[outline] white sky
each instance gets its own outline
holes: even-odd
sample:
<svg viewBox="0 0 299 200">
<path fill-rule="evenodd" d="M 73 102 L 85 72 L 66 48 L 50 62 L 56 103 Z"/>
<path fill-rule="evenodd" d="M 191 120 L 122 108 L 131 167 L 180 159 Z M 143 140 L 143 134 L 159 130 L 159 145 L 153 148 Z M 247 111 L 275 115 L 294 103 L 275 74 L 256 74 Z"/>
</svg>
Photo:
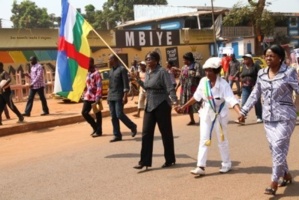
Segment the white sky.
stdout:
<svg viewBox="0 0 299 200">
<path fill-rule="evenodd" d="M 268 9 L 274 12 L 292 12 L 299 13 L 299 0 L 267 0 L 267 2 L 271 2 L 272 6 L 268 7 Z M 13 0 L 0 0 L 0 18 L 2 18 L 2 27 L 9 28 L 13 25 L 10 21 L 12 4 L 13 4 Z M 30 0 L 35 2 L 38 7 L 42 8 L 46 8 L 49 14 L 53 13 L 57 16 L 60 16 L 61 12 L 61 5 L 60 0 Z M 168 0 L 168 5 L 179 6 L 211 6 L 211 0 Z M 70 4 L 77 8 L 81 8 L 82 12 L 84 12 L 84 6 L 89 4 L 93 4 L 97 10 L 101 10 L 104 2 L 107 2 L 104 0 L 69 0 Z M 247 4 L 247 0 L 214 0 L 214 6 L 227 7 L 231 7 L 235 4 L 240 1 L 245 5 Z M 18 3 L 22 2 L 22 0 L 17 0 Z"/>
</svg>

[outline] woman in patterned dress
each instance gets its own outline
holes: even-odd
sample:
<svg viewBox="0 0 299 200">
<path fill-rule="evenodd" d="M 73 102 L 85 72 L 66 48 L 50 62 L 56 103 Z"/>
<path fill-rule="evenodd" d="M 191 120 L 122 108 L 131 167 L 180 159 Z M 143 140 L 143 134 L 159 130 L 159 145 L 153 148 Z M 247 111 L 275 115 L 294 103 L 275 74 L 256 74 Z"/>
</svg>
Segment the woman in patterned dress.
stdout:
<svg viewBox="0 0 299 200">
<path fill-rule="evenodd" d="M 187 52 L 183 57 L 184 61 L 184 65 L 181 70 L 181 74 L 179 78 L 179 82 L 176 88 L 176 91 L 180 85 L 181 86 L 180 95 L 180 105 L 184 105 L 186 103 L 192 98 L 195 91 L 198 85 L 203 73 L 202 72 L 202 68 L 200 64 L 195 62 L 192 52 Z M 199 104 L 197 103 L 186 108 L 185 112 L 189 114 L 190 118 L 190 122 L 186 125 L 195 125 L 194 114 L 192 114 L 197 112 L 199 108 Z"/>
<path fill-rule="evenodd" d="M 297 116 L 296 113 L 296 109 L 292 99 L 292 95 L 293 91 L 299 94 L 298 77 L 295 69 L 286 65 L 284 61 L 285 59 L 285 50 L 279 45 L 273 45 L 265 50 L 264 54 L 268 67 L 263 69 L 259 70 L 256 84 L 246 103 L 242 108 L 239 120 L 242 121 L 261 96 L 263 100 L 263 118 L 266 135 L 272 155 L 272 174 L 270 187 L 266 188 L 265 194 L 275 195 L 278 186 L 285 186 L 293 181 L 289 171 L 286 158 L 288 153 L 290 138 L 294 130 Z M 280 178 L 282 178 L 282 182 L 278 183 Z"/>
</svg>

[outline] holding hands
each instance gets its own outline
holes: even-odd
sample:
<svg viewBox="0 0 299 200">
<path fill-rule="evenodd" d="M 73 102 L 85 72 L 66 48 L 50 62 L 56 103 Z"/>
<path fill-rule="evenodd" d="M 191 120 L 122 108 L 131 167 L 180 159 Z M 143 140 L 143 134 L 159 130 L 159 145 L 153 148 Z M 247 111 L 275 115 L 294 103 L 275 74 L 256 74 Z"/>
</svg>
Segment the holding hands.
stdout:
<svg viewBox="0 0 299 200">
<path fill-rule="evenodd" d="M 240 114 L 238 118 L 238 123 L 241 124 L 245 124 L 245 121 L 246 117 L 245 116 Z"/>
<path fill-rule="evenodd" d="M 175 106 L 174 109 L 178 114 L 184 113 L 183 112 L 185 109 L 184 105 L 182 106 Z"/>
</svg>

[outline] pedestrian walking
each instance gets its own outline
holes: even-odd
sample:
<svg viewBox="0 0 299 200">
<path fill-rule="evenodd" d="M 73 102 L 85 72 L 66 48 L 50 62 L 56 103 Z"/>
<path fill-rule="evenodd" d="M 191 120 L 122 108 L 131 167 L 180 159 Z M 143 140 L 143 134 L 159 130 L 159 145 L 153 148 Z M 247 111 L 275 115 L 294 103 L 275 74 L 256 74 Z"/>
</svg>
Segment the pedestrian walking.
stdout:
<svg viewBox="0 0 299 200">
<path fill-rule="evenodd" d="M 127 92 L 128 94 L 129 88 L 128 73 L 125 67 L 120 64 L 118 58 L 114 55 L 110 55 L 109 58 L 110 69 L 109 74 L 109 87 L 107 100 L 109 104 L 110 113 L 112 118 L 113 131 L 114 137 L 110 142 L 122 141 L 122 133 L 121 135 L 119 120 L 120 120 L 130 129 L 134 138 L 137 133 L 137 125 L 129 119 L 123 111 L 123 107 L 128 101 Z"/>
<path fill-rule="evenodd" d="M 152 157 L 153 149 L 154 133 L 156 124 L 157 124 L 161 134 L 164 148 L 164 152 L 165 162 L 162 166 L 162 168 L 169 167 L 173 166 L 176 161 L 175 157 L 174 144 L 173 131 L 172 126 L 171 115 L 172 103 L 177 104 L 177 98 L 176 93 L 171 81 L 168 73 L 165 68 L 160 65 L 160 56 L 157 52 L 153 51 L 147 54 L 145 59 L 147 64 L 148 70 L 146 74 L 145 80 L 143 81 L 137 77 L 137 80 L 141 87 L 145 89 L 147 94 L 146 103 L 146 107 L 143 120 L 142 137 L 142 142 L 140 158 L 139 164 L 133 167 L 136 169 L 141 169 L 144 167 L 152 167 Z"/>
<path fill-rule="evenodd" d="M 0 125 L 2 125 L 2 114 L 6 106 L 6 105 L 16 114 L 19 119 L 18 122 L 23 122 L 24 120 L 24 118 L 17 108 L 14 104 L 12 98 L 12 94 L 10 86 L 11 79 L 8 73 L 4 70 L 4 66 L 2 62 L 0 62 Z"/>
<path fill-rule="evenodd" d="M 139 118 L 140 116 L 141 109 L 142 110 L 144 110 L 145 106 L 146 94 L 145 90 L 141 87 L 139 87 L 138 105 L 137 108 L 138 108 L 137 113 L 132 116 Z M 146 70 L 146 65 L 145 61 L 141 61 L 139 65 L 139 69 L 137 75 L 138 78 L 139 76 L 139 79 L 143 81 L 145 80 Z"/>
<path fill-rule="evenodd" d="M 31 63 L 30 74 L 25 72 L 25 76 L 27 76 L 30 80 L 30 90 L 28 100 L 26 106 L 25 111 L 22 116 L 25 116 L 30 117 L 30 115 L 33 105 L 35 95 L 37 92 L 39 96 L 41 101 L 43 113 L 42 112 L 41 116 L 49 115 L 49 109 L 48 107 L 44 89 L 45 85 L 44 74 L 44 69 L 42 65 L 40 65 L 37 61 L 37 57 L 33 56 L 29 58 Z"/>
<path fill-rule="evenodd" d="M 82 115 L 87 122 L 89 123 L 93 130 L 91 134 L 92 137 L 98 137 L 102 135 L 102 113 L 100 109 L 96 110 L 95 114 L 96 120 L 89 114 L 93 106 L 102 105 L 101 101 L 102 97 L 102 81 L 100 72 L 96 69 L 94 63 L 94 59 L 90 58 L 89 62 L 89 66 L 88 73 L 86 79 L 86 87 L 83 94 L 83 102 Z"/>
<path fill-rule="evenodd" d="M 200 137 L 197 161 L 197 167 L 189 172 L 192 174 L 197 175 L 204 175 L 206 166 L 208 150 L 211 143 L 212 133 L 215 132 L 218 140 L 218 145 L 222 161 L 219 173 L 226 173 L 230 171 L 232 166 L 229 151 L 229 146 L 227 130 L 229 107 L 232 107 L 239 114 L 240 108 L 238 101 L 235 97 L 227 81 L 220 76 L 221 68 L 221 58 L 213 57 L 207 60 L 203 66 L 205 71 L 206 77 L 202 78 L 192 98 L 183 105 L 175 108 L 177 112 L 182 113 L 189 106 L 203 100 L 202 107 L 199 111 L 200 119 Z"/>
<path fill-rule="evenodd" d="M 204 76 L 202 70 L 202 66 L 198 63 L 196 63 L 193 55 L 192 52 L 187 52 L 183 57 L 185 65 L 182 67 L 178 85 L 177 84 L 176 91 L 181 85 L 180 96 L 180 105 L 184 105 L 193 95 L 199 83 L 200 79 Z M 196 113 L 201 105 L 198 103 L 193 104 L 195 105 L 190 105 L 190 106 L 186 108 L 184 112 L 189 114 L 190 120 L 190 122 L 186 124 L 188 125 L 195 125 L 196 123 L 194 117 L 194 113 Z"/>
<path fill-rule="evenodd" d="M 284 62 L 285 58 L 285 50 L 279 45 L 275 44 L 266 49 L 264 52 L 265 59 L 268 67 L 259 71 L 255 86 L 244 106 L 242 106 L 241 113 L 239 117 L 240 121 L 245 120 L 245 117 L 253 106 L 254 106 L 261 96 L 263 97 L 263 116 L 264 126 L 272 157 L 272 173 L 270 186 L 265 190 L 265 194 L 275 195 L 277 190 L 278 186 L 285 186 L 293 181 L 288 169 L 287 158 L 290 142 L 290 138 L 295 128 L 297 116 L 295 106 L 292 99 L 292 95 L 293 91 L 299 94 L 298 75 L 295 68 L 287 66 Z M 279 184 L 280 177 L 283 181 Z"/>
<path fill-rule="evenodd" d="M 237 90 L 237 94 L 240 98 L 241 93 L 240 84 L 240 62 L 236 59 L 234 54 L 231 54 L 231 61 L 229 62 L 228 75 L 229 84 L 232 89 L 234 83 L 236 84 Z"/>
<path fill-rule="evenodd" d="M 258 72 L 261 68 L 259 65 L 254 63 L 251 54 L 245 54 L 243 57 L 244 61 L 242 69 L 240 76 L 241 77 L 242 89 L 241 100 L 242 98 L 242 106 L 245 105 L 245 104 L 253 89 L 256 83 L 257 78 L 258 76 Z M 256 123 L 262 123 L 262 110 L 261 99 L 260 99 L 256 102 L 255 107 L 255 111 L 257 119 Z M 239 120 L 235 121 L 238 122 Z"/>
</svg>

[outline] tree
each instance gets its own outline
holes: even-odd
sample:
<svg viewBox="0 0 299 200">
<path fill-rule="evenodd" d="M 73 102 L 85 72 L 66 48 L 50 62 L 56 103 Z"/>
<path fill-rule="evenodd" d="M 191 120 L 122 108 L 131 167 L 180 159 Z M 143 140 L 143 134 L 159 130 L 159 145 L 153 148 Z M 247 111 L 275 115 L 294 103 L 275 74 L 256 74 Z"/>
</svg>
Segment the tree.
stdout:
<svg viewBox="0 0 299 200">
<path fill-rule="evenodd" d="M 103 6 L 103 19 L 106 19 L 107 23 L 107 29 L 114 28 L 117 24 L 118 23 L 123 23 L 127 21 L 135 19 L 134 18 L 134 13 L 133 6 L 137 4 L 154 5 L 167 5 L 167 0 L 107 0 L 107 1 Z M 108 26 L 109 23 L 109 28 Z"/>
<path fill-rule="evenodd" d="M 50 16 L 47 12 L 47 8 L 38 8 L 35 3 L 28 0 L 23 1 L 19 4 L 18 5 L 16 0 L 14 0 L 12 7 L 12 17 L 10 18 L 13 23 L 13 27 L 16 28 L 48 28 L 53 27 L 53 22 Z"/>
<path fill-rule="evenodd" d="M 114 28 L 117 24 L 127 22 L 125 21 L 133 20 L 134 18 L 134 14 L 133 7 L 135 4 L 156 5 L 156 4 L 161 5 L 167 5 L 167 0 L 113 0 L 109 0 L 103 4 L 103 10 L 96 10 L 94 6 L 93 5 L 89 5 L 85 6 L 85 14 L 83 14 L 84 18 L 96 29 L 109 30 Z"/>
<path fill-rule="evenodd" d="M 266 5 L 266 4 L 266 0 L 257 0 L 257 3 L 252 0 L 248 0 L 249 5 L 245 6 L 243 6 L 239 3 L 235 4 L 232 9 L 227 16 L 225 16 L 223 23 L 225 25 L 231 25 L 235 26 L 240 25 L 244 25 L 252 26 L 254 31 L 255 37 L 255 53 L 258 54 L 263 54 L 262 49 L 260 44 L 262 41 L 264 36 L 274 35 L 273 34 L 275 25 L 275 21 L 272 13 L 271 13 L 264 9 Z M 267 4 L 268 5 L 270 5 L 270 3 Z"/>
<path fill-rule="evenodd" d="M 98 10 L 97 11 L 93 5 L 89 5 L 85 6 L 85 14 L 83 14 L 84 18 L 92 25 L 94 29 L 98 29 L 107 30 L 111 28 L 109 27 L 114 27 L 116 23 L 117 18 L 112 14 L 113 12 L 113 10 L 107 9 L 105 9 L 105 5 L 104 3 L 103 10 L 103 11 Z"/>
</svg>

